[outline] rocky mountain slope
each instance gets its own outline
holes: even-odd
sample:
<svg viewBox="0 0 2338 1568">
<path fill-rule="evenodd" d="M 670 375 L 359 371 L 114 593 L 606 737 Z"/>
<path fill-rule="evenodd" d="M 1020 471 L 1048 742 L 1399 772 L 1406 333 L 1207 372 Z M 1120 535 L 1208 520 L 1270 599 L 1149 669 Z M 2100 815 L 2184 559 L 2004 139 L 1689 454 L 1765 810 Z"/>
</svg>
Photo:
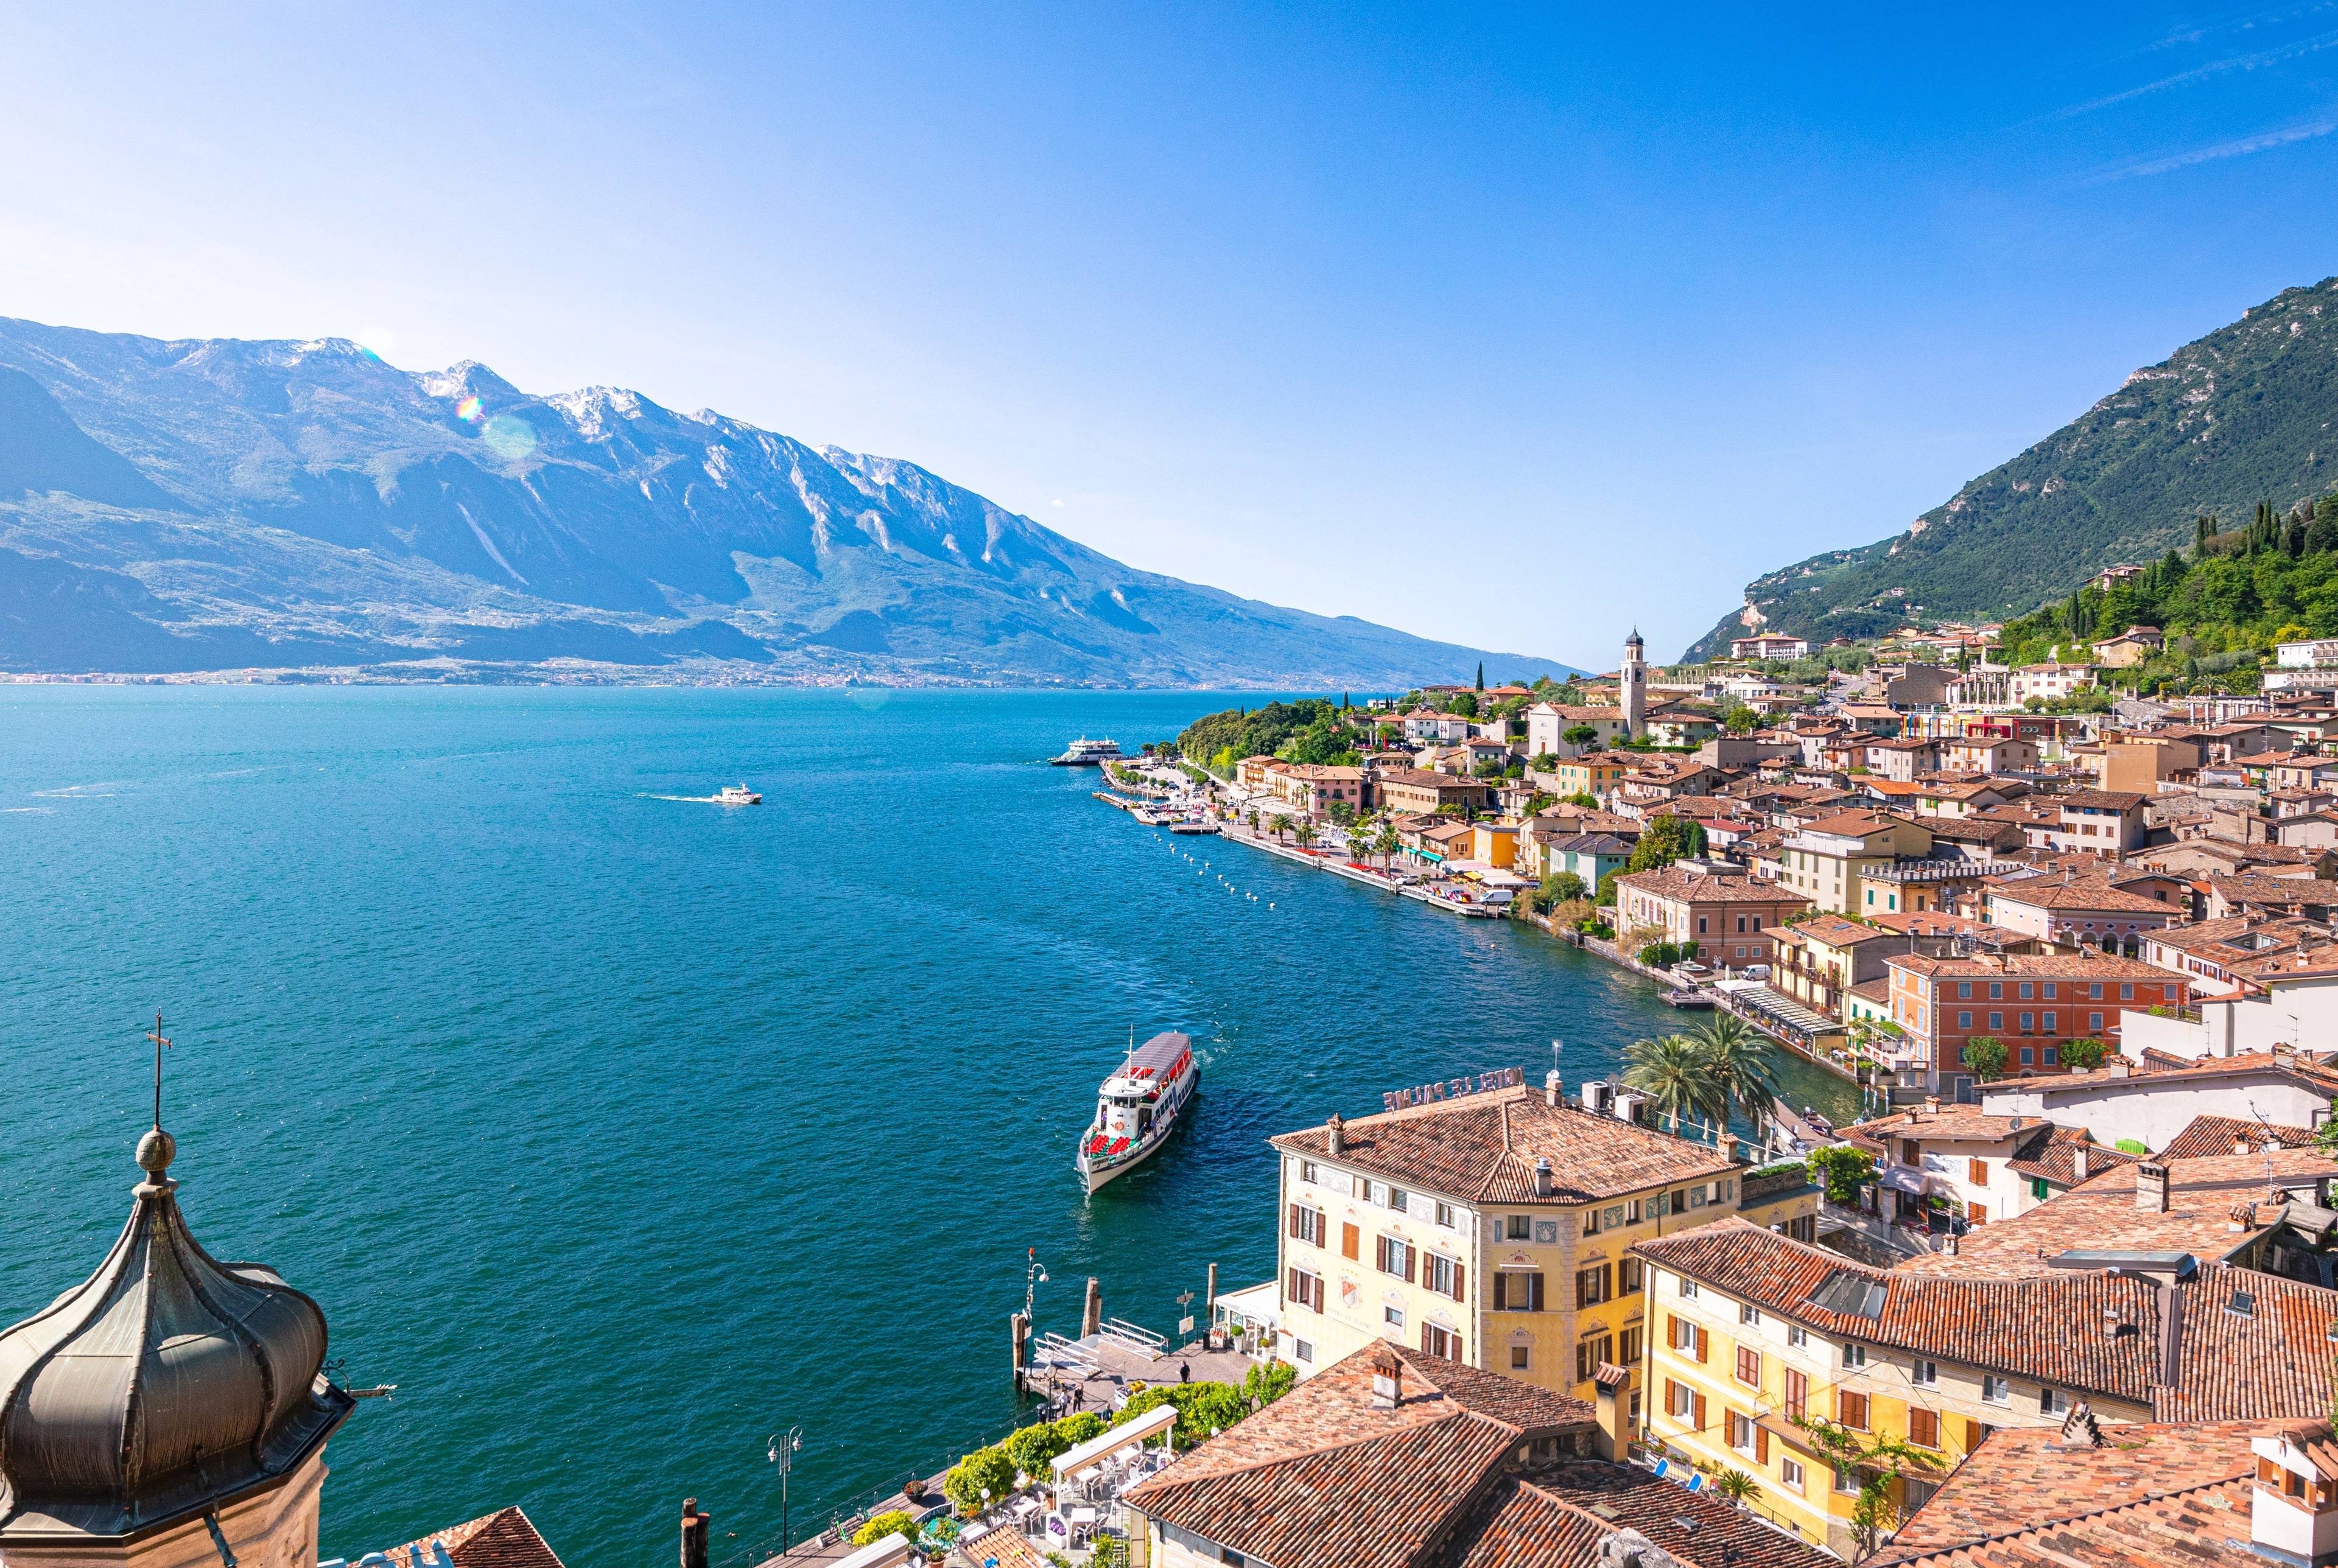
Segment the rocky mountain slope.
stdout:
<svg viewBox="0 0 2338 1568">
<path fill-rule="evenodd" d="M 348 341 L 156 340 L 0 319 L 0 670 L 159 671 L 319 664 L 387 666 L 440 658 L 509 666 L 566 659 L 704 669 L 716 659 L 769 678 L 1375 690 L 1469 677 L 1482 659 L 1497 676 L 1566 671 L 1554 662 L 1440 643 L 1357 620 L 1310 615 L 1127 567 L 907 462 L 816 447 L 710 412 L 684 415 L 612 387 L 533 397 L 474 363 L 433 375 L 402 372 Z"/>
<path fill-rule="evenodd" d="M 1901 623 L 1916 606 L 1927 616 L 1968 619 L 2024 613 L 2111 564 L 2151 562 L 2172 545 L 2189 545 L 2199 513 L 2216 512 L 2227 527 L 2245 524 L 2260 500 L 2284 510 L 2338 485 L 2338 278 L 2287 291 L 2153 366 L 2137 370 L 2084 415 L 2006 464 L 1975 479 L 1896 535 L 1864 547 L 1822 554 L 1758 578 L 1745 589 L 1745 603 L 1690 649 L 1690 659 L 1725 652 L 1728 640 L 1754 625 L 1812 638 L 1871 635 Z"/>
</svg>

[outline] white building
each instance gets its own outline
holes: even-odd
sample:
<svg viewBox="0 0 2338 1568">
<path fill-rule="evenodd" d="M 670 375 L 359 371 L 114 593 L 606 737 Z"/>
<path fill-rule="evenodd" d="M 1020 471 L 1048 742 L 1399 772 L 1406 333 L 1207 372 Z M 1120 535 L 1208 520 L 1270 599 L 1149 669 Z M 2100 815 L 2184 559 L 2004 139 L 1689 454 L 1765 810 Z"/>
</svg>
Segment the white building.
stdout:
<svg viewBox="0 0 2338 1568">
<path fill-rule="evenodd" d="M 2033 698 L 2047 700 L 2067 698 L 2080 691 L 2093 688 L 2097 684 L 2093 669 L 2090 665 L 2053 662 L 2024 666 L 2012 671 L 2009 684 L 2009 700 L 2018 706 Z"/>
<path fill-rule="evenodd" d="M 1810 646 L 1805 639 L 1780 634 L 1763 633 L 1750 637 L 1735 639 L 1731 642 L 1731 654 L 1733 658 L 1756 660 L 1798 660 L 1809 657 Z"/>
</svg>

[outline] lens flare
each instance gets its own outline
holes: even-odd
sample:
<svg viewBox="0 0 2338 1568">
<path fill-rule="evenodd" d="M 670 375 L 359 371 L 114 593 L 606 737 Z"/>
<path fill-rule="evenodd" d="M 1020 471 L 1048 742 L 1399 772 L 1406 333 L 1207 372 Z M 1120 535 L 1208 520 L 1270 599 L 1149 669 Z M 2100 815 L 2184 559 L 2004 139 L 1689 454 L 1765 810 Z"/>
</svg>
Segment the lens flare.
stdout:
<svg viewBox="0 0 2338 1568">
<path fill-rule="evenodd" d="M 457 417 L 467 423 L 477 423 L 484 413 L 481 397 L 474 395 L 466 397 L 459 400 L 456 407 Z"/>
</svg>

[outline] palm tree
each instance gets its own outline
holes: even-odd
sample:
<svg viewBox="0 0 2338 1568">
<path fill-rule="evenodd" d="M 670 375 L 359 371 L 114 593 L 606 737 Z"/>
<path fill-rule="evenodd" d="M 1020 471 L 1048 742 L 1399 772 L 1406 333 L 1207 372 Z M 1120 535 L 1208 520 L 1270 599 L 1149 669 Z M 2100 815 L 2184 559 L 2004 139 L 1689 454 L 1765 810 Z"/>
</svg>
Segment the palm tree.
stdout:
<svg viewBox="0 0 2338 1568">
<path fill-rule="evenodd" d="M 1683 1118 L 1724 1122 L 1728 1103 L 1694 1042 L 1675 1034 L 1655 1039 L 1641 1038 L 1626 1048 L 1623 1081 L 1627 1087 L 1648 1095 L 1655 1110 L 1667 1119 L 1672 1132 L 1678 1132 Z"/>
<path fill-rule="evenodd" d="M 1313 822 L 1302 819 L 1297 826 L 1293 835 L 1302 848 L 1311 847 L 1319 835 Z"/>
<path fill-rule="evenodd" d="M 1743 1112 L 1759 1137 L 1764 1136 L 1773 1101 L 1778 1097 L 1778 1048 L 1772 1039 L 1729 1013 L 1714 1013 L 1699 1027 L 1691 1040 L 1720 1098 Z"/>
</svg>

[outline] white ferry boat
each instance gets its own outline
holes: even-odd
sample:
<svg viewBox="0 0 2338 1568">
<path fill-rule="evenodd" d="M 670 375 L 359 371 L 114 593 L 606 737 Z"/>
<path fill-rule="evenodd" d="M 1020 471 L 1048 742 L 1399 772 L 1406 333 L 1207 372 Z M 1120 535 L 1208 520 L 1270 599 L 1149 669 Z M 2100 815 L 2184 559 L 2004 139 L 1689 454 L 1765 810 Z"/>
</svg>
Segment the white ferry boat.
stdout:
<svg viewBox="0 0 2338 1568">
<path fill-rule="evenodd" d="M 1168 1031 L 1131 1050 L 1121 1069 L 1102 1083 L 1095 1119 L 1083 1134 L 1076 1166 L 1090 1193 L 1148 1159 L 1175 1130 L 1198 1087 L 1198 1067 L 1188 1034 Z"/>
<path fill-rule="evenodd" d="M 1071 742 L 1065 752 L 1051 760 L 1054 766 L 1100 766 L 1105 762 L 1121 760 L 1123 753 L 1115 741 L 1109 739 L 1096 740 L 1083 737 Z"/>
<path fill-rule="evenodd" d="M 712 798 L 714 801 L 727 806 L 739 805 L 761 805 L 762 799 L 761 795 L 742 783 L 734 786 L 724 787 Z"/>
</svg>

